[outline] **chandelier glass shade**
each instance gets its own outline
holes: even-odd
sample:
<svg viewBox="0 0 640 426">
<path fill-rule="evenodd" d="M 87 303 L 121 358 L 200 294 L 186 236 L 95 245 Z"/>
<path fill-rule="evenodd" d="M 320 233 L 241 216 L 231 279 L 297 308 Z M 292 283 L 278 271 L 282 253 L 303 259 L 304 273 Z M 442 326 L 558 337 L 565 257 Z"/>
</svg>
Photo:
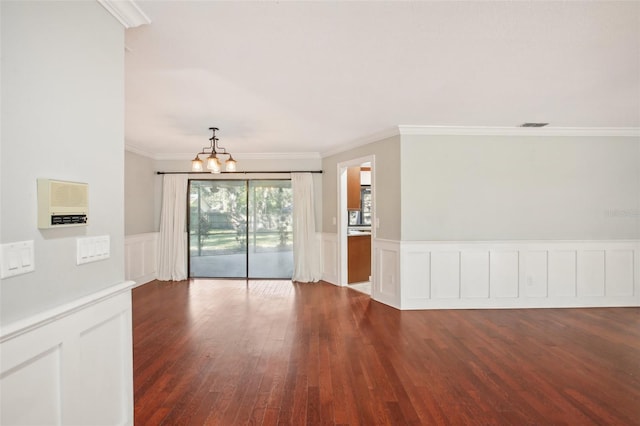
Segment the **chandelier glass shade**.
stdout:
<svg viewBox="0 0 640 426">
<path fill-rule="evenodd" d="M 218 145 L 219 140 L 216 135 L 216 131 L 220 129 L 213 127 L 208 129 L 214 133 L 210 139 L 210 146 L 202 148 L 202 151 L 198 152 L 192 162 L 192 172 L 204 172 L 204 166 L 203 162 L 200 158 L 200 155 L 208 155 L 206 158 L 206 169 L 213 173 L 222 173 L 222 164 L 218 155 L 228 156 L 224 162 L 225 172 L 236 172 L 237 163 L 232 157 L 231 153 L 227 152 L 225 148 Z"/>
</svg>

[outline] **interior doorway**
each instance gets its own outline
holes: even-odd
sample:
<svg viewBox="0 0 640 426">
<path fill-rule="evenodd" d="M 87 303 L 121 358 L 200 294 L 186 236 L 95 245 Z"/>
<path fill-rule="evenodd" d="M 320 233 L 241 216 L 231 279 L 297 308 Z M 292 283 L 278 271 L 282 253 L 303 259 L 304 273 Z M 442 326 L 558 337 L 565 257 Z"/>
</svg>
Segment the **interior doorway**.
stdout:
<svg viewBox="0 0 640 426">
<path fill-rule="evenodd" d="M 338 205 L 339 213 L 338 234 L 340 257 L 340 284 L 368 294 L 375 298 L 374 290 L 375 274 L 374 244 L 376 231 L 375 208 L 375 156 L 368 156 L 343 162 L 338 164 L 339 187 L 338 192 Z"/>
<path fill-rule="evenodd" d="M 292 215 L 292 193 L 290 180 L 213 180 L 189 180 L 189 214 L 188 218 L 189 240 L 189 276 L 196 278 L 234 278 L 291 279 L 293 271 Z"/>
</svg>

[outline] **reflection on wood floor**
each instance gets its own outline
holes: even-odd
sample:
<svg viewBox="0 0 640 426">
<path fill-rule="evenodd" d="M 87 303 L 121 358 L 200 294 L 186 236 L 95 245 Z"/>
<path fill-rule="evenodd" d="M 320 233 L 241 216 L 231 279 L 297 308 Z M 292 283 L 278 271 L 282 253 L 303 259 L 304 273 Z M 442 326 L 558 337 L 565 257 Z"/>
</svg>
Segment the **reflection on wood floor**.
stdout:
<svg viewBox="0 0 640 426">
<path fill-rule="evenodd" d="M 372 288 L 371 287 L 371 283 L 369 282 L 362 282 L 364 283 L 359 283 L 349 284 L 348 287 L 355 290 L 368 295 L 371 295 Z"/>
<path fill-rule="evenodd" d="M 143 425 L 340 424 L 344 425 L 475 424 L 517 425 L 530 424 L 639 424 L 640 389 L 640 308 L 493 310 L 399 311 L 374 301 L 368 295 L 325 283 L 303 284 L 280 281 L 193 280 L 173 283 L 152 282 L 133 290 L 135 424 Z"/>
</svg>

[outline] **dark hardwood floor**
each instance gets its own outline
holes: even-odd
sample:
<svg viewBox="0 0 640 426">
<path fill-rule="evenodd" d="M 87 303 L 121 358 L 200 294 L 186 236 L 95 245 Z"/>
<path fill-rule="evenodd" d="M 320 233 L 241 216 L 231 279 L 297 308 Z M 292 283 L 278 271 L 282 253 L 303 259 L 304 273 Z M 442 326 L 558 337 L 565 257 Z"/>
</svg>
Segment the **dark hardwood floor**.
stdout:
<svg viewBox="0 0 640 426">
<path fill-rule="evenodd" d="M 324 283 L 298 284 L 282 281 L 236 281 L 198 280 L 173 283 L 152 282 L 133 290 L 135 424 L 140 425 L 240 425 L 244 424 L 409 425 L 640 425 L 640 308 L 400 311 L 373 301 L 362 293 Z"/>
</svg>

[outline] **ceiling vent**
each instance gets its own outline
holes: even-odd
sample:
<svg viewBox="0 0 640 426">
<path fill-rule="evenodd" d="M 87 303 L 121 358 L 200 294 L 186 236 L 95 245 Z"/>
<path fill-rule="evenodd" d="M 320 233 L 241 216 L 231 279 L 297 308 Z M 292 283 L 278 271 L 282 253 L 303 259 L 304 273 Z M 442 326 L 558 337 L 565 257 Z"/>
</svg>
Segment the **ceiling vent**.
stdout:
<svg viewBox="0 0 640 426">
<path fill-rule="evenodd" d="M 550 123 L 541 123 L 531 122 L 528 122 L 521 124 L 520 127 L 543 127 L 548 125 Z"/>
</svg>

